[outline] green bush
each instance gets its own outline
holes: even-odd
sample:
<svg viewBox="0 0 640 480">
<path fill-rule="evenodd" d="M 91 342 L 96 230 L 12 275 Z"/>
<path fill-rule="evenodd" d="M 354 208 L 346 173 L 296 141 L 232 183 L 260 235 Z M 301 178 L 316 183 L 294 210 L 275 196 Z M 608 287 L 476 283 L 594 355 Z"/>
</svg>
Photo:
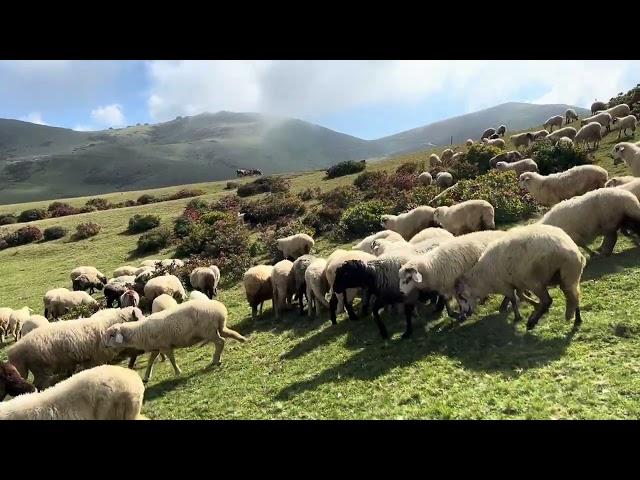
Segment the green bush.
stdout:
<svg viewBox="0 0 640 480">
<path fill-rule="evenodd" d="M 226 195 L 219 198 L 213 202 L 210 207 L 213 210 L 228 212 L 239 213 L 244 205 L 244 201 L 237 195 Z"/>
<path fill-rule="evenodd" d="M 12 214 L 4 214 L 0 215 L 0 225 L 6 225 L 13 224 L 17 223 L 17 218 Z"/>
<path fill-rule="evenodd" d="M 59 317 L 59 321 L 72 321 L 81 318 L 88 318 L 96 312 L 99 307 L 96 305 L 81 305 L 72 308 L 68 310 L 65 314 Z"/>
<path fill-rule="evenodd" d="M 203 199 L 198 198 L 194 198 L 188 202 L 185 208 L 186 209 L 191 209 L 196 210 L 202 214 L 203 213 L 209 210 L 209 204 Z"/>
<path fill-rule="evenodd" d="M 233 215 L 225 212 L 219 211 L 212 211 L 203 215 L 201 219 L 202 222 L 209 225 L 213 225 L 216 221 L 224 220 L 228 222 L 232 221 L 235 217 Z"/>
<path fill-rule="evenodd" d="M 346 238 L 365 235 L 377 231 L 381 230 L 381 217 L 383 214 L 390 213 L 391 209 L 389 205 L 379 200 L 372 200 L 370 201 L 362 202 L 345 210 L 338 225 L 341 234 Z"/>
<path fill-rule="evenodd" d="M 326 192 L 319 197 L 319 199 L 324 206 L 330 209 L 343 209 L 348 207 L 361 200 L 362 200 L 362 195 L 358 189 L 350 185 L 340 186 Z"/>
<path fill-rule="evenodd" d="M 306 209 L 305 204 L 297 196 L 286 194 L 270 194 L 264 198 L 247 203 L 244 208 L 245 216 L 245 220 L 253 224 L 261 224 L 272 223 L 285 217 L 304 214 Z"/>
<path fill-rule="evenodd" d="M 238 182 L 237 182 L 230 181 L 226 183 L 225 190 L 230 190 L 238 188 L 239 184 Z"/>
<path fill-rule="evenodd" d="M 318 233 L 325 233 L 334 229 L 338 223 L 344 210 L 341 208 L 336 208 L 319 206 L 302 218 L 302 223 L 307 226 L 314 229 Z"/>
<path fill-rule="evenodd" d="M 88 206 L 94 207 L 98 210 L 107 210 L 113 208 L 113 205 L 107 200 L 103 198 L 94 198 L 87 201 L 86 204 Z"/>
<path fill-rule="evenodd" d="M 190 234 L 194 224 L 196 223 L 194 220 L 187 216 L 182 215 L 176 219 L 174 224 L 173 231 L 177 238 L 183 238 Z"/>
<path fill-rule="evenodd" d="M 314 187 L 312 188 L 308 188 L 298 193 L 298 197 L 302 200 L 305 201 L 309 201 L 317 198 L 322 194 L 322 190 L 318 187 Z"/>
<path fill-rule="evenodd" d="M 80 213 L 80 209 L 73 207 L 67 203 L 61 202 L 52 202 L 48 207 L 47 211 L 50 217 L 55 218 L 65 216 L 74 215 Z"/>
<path fill-rule="evenodd" d="M 139 205 L 144 205 L 156 202 L 157 200 L 155 196 L 150 194 L 143 194 L 137 199 L 136 203 Z"/>
<path fill-rule="evenodd" d="M 344 161 L 330 167 L 326 170 L 326 174 L 325 179 L 330 179 L 339 177 L 360 172 L 366 168 L 366 164 L 365 159 L 361 161 Z"/>
<path fill-rule="evenodd" d="M 162 227 L 142 235 L 138 238 L 137 245 L 137 252 L 142 253 L 155 252 L 168 246 L 171 241 L 171 231 L 166 227 Z"/>
<path fill-rule="evenodd" d="M 164 201 L 169 200 L 174 200 L 187 198 L 200 196 L 205 194 L 206 192 L 200 189 L 182 189 L 177 192 L 169 195 L 168 195 L 162 199 Z"/>
<path fill-rule="evenodd" d="M 137 214 L 129 219 L 128 231 L 134 233 L 139 233 L 150 230 L 160 225 L 160 217 L 155 215 L 141 215 Z"/>
<path fill-rule="evenodd" d="M 18 218 L 18 222 L 22 223 L 27 222 L 40 220 L 46 218 L 47 215 L 45 210 L 41 209 L 29 209 L 21 212 Z"/>
<path fill-rule="evenodd" d="M 409 161 L 409 162 L 404 163 L 397 167 L 395 173 L 402 175 L 411 175 L 421 173 L 424 169 L 424 162 Z"/>
<path fill-rule="evenodd" d="M 101 231 L 101 226 L 95 223 L 91 222 L 82 223 L 77 225 L 75 234 L 71 237 L 75 240 L 80 240 L 92 237 L 97 235 Z"/>
<path fill-rule="evenodd" d="M 13 247 L 23 245 L 37 241 L 41 240 L 43 236 L 42 232 L 36 227 L 31 225 L 29 226 L 23 227 L 8 235 L 4 237 L 4 241 L 5 241 L 8 247 Z"/>
<path fill-rule="evenodd" d="M 362 191 L 365 191 L 377 188 L 381 184 L 387 181 L 388 175 L 385 171 L 370 171 L 362 173 L 355 178 L 353 183 L 355 187 Z"/>
<path fill-rule="evenodd" d="M 44 230 L 43 236 L 45 241 L 49 241 L 57 239 L 62 238 L 68 233 L 67 229 L 59 226 L 53 226 L 55 227 L 50 227 Z"/>
<path fill-rule="evenodd" d="M 525 158 L 531 158 L 536 162 L 540 174 L 545 175 L 561 172 L 575 166 L 588 164 L 592 163 L 588 156 L 587 152 L 584 148 L 573 145 L 558 145 L 554 146 L 549 140 L 543 139 L 532 144 L 525 152 Z"/>
<path fill-rule="evenodd" d="M 237 190 L 237 194 L 241 197 L 245 197 L 268 192 L 275 193 L 288 192 L 290 187 L 290 181 L 282 177 L 270 176 L 259 178 L 253 181 L 240 186 Z"/>
</svg>

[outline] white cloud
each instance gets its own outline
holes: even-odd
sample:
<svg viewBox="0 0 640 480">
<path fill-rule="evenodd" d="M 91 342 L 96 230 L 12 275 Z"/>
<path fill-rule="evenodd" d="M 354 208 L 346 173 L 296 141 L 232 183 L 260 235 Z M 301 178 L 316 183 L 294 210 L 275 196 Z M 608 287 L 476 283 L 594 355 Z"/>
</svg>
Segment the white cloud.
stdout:
<svg viewBox="0 0 640 480">
<path fill-rule="evenodd" d="M 117 127 L 124 126 L 126 122 L 123 112 L 122 106 L 118 104 L 113 104 L 105 106 L 101 106 L 91 111 L 91 117 L 96 124 L 105 127 Z"/>
<path fill-rule="evenodd" d="M 49 125 L 43 119 L 41 113 L 39 112 L 32 112 L 25 116 L 20 118 L 20 120 L 33 123 L 35 124 L 44 125 Z"/>
</svg>

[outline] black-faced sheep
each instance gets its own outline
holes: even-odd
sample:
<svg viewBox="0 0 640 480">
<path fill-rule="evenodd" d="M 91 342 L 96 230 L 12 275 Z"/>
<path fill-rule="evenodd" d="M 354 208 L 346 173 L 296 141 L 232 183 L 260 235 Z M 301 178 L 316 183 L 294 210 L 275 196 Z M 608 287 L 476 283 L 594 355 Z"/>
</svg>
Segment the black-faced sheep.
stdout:
<svg viewBox="0 0 640 480">
<path fill-rule="evenodd" d="M 506 132 L 506 128 L 508 128 L 504 125 L 500 125 L 495 133 L 502 137 L 504 137 L 504 136 Z"/>
<path fill-rule="evenodd" d="M 93 275 L 97 277 L 103 284 L 107 284 L 107 277 L 94 267 L 90 266 L 81 266 L 74 269 L 70 274 L 70 278 L 72 282 L 79 276 L 83 274 Z"/>
<path fill-rule="evenodd" d="M 489 137 L 495 133 L 496 133 L 496 129 L 494 128 L 487 128 L 482 134 L 480 138 L 482 140 Z"/>
<path fill-rule="evenodd" d="M 92 274 L 81 274 L 75 278 L 72 282 L 72 287 L 74 291 L 87 291 L 91 294 L 95 293 L 95 290 L 101 290 L 104 288 L 104 284 L 96 275 Z"/>
</svg>

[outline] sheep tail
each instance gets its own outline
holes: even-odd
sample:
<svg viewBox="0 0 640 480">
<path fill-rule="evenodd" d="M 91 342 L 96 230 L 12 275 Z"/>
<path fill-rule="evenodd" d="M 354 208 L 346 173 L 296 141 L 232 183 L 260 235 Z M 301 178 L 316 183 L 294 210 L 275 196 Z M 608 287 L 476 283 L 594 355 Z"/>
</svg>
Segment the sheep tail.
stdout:
<svg viewBox="0 0 640 480">
<path fill-rule="evenodd" d="M 224 326 L 220 331 L 220 335 L 223 337 L 228 338 L 232 338 L 238 341 L 242 342 L 246 342 L 247 340 L 246 338 L 239 333 L 234 330 L 228 328 L 228 327 Z"/>
</svg>

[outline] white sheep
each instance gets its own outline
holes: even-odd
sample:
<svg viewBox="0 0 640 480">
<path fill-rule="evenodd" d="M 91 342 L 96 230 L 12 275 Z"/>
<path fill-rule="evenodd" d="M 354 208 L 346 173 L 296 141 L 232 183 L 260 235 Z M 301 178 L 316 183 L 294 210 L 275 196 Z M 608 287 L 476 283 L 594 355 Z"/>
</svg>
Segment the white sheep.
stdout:
<svg viewBox="0 0 640 480">
<path fill-rule="evenodd" d="M 171 296 L 166 294 L 161 294 L 154 299 L 152 303 L 152 307 L 151 312 L 156 313 L 165 310 L 171 309 L 177 307 L 178 305 L 177 301 Z"/>
<path fill-rule="evenodd" d="M 605 110 L 607 108 L 607 104 L 603 102 L 599 101 L 595 101 L 591 106 L 591 114 L 594 115 L 598 112 L 601 111 Z"/>
<path fill-rule="evenodd" d="M 429 164 L 431 168 L 436 167 L 442 165 L 443 163 L 436 153 L 432 154 L 431 154 L 429 158 Z"/>
<path fill-rule="evenodd" d="M 605 187 L 609 188 L 621 186 L 627 184 L 636 180 L 639 180 L 638 177 L 632 176 L 621 176 L 617 177 L 613 177 L 610 179 L 605 183 Z"/>
<path fill-rule="evenodd" d="M 33 314 L 33 310 L 26 306 L 16 310 L 14 309 L 11 313 L 6 331 L 6 335 L 13 335 L 14 339 L 16 342 L 20 339 L 23 325 L 29 318 Z"/>
<path fill-rule="evenodd" d="M 65 294 L 71 291 L 66 288 L 56 288 L 47 291 L 43 297 L 44 309 L 44 315 L 47 319 L 51 317 L 50 305 L 52 301 L 58 298 L 60 294 Z"/>
<path fill-rule="evenodd" d="M 534 140 L 534 136 L 532 132 L 523 132 L 523 133 L 512 135 L 511 134 L 510 139 L 515 149 L 519 149 L 521 147 L 528 147 Z"/>
<path fill-rule="evenodd" d="M 610 131 L 610 125 L 612 121 L 612 117 L 609 113 L 605 112 L 601 112 L 597 114 L 590 117 L 587 117 L 581 120 L 580 123 L 581 127 L 589 124 L 590 123 L 597 123 L 603 127 L 605 127 L 607 131 Z"/>
<path fill-rule="evenodd" d="M 189 297 L 189 301 L 194 300 L 208 300 L 209 298 L 208 296 L 201 292 L 197 290 L 194 290 L 190 292 Z"/>
<path fill-rule="evenodd" d="M 135 274 L 138 269 L 138 267 L 129 266 L 127 265 L 128 266 L 123 266 L 118 268 L 114 270 L 113 275 L 114 279 L 115 277 L 128 276 L 135 276 Z"/>
<path fill-rule="evenodd" d="M 104 284 L 100 278 L 97 275 L 89 273 L 84 273 L 75 278 L 72 282 L 72 287 L 74 291 L 86 291 L 88 290 L 91 295 L 97 290 L 101 290 L 104 288 Z"/>
<path fill-rule="evenodd" d="M 582 165 L 573 167 L 566 171 L 545 176 L 539 174 L 535 172 L 526 172 L 520 175 L 519 180 L 520 186 L 526 189 L 534 198 L 539 203 L 546 206 L 551 206 L 561 201 L 575 196 L 580 195 L 592 190 L 604 187 L 608 179 L 608 172 L 601 167 L 594 165 Z"/>
<path fill-rule="evenodd" d="M 484 144 L 487 145 L 496 147 L 502 150 L 504 150 L 506 146 L 506 142 L 502 138 L 492 139 L 486 139 L 486 138 L 482 140 Z"/>
<path fill-rule="evenodd" d="M 568 124 L 579 119 L 578 115 L 574 109 L 567 109 L 565 113 L 565 124 Z"/>
<path fill-rule="evenodd" d="M 273 266 L 269 265 L 258 265 L 248 269 L 243 276 L 243 284 L 245 291 L 247 300 L 252 310 L 252 319 L 256 319 L 259 307 L 259 312 L 262 316 L 263 302 L 269 300 L 273 298 L 272 276 L 273 270 Z"/>
<path fill-rule="evenodd" d="M 564 119 L 562 115 L 556 115 L 549 118 L 544 122 L 543 126 L 546 130 L 548 128 L 550 132 L 552 132 L 554 126 L 561 129 Z"/>
<path fill-rule="evenodd" d="M 437 238 L 451 238 L 454 236 L 449 232 L 443 228 L 435 227 L 428 227 L 415 234 L 408 242 L 412 244 L 416 244 L 428 239 Z"/>
<path fill-rule="evenodd" d="M 624 117 L 614 117 L 612 121 L 614 127 L 619 130 L 618 139 L 620 139 L 623 132 L 626 137 L 628 128 L 632 130 L 632 136 L 634 136 L 636 128 L 637 120 L 634 115 L 629 115 Z"/>
<path fill-rule="evenodd" d="M 132 275 L 124 275 L 116 277 L 115 277 L 109 280 L 106 286 L 110 285 L 114 285 L 116 284 L 121 285 L 134 284 L 135 282 L 136 276 Z"/>
<path fill-rule="evenodd" d="M 190 275 L 190 283 L 192 287 L 205 293 L 210 299 L 218 295 L 218 284 L 220 280 L 220 269 L 214 265 L 210 267 L 198 267 L 193 270 Z"/>
<path fill-rule="evenodd" d="M 277 239 L 277 249 L 283 253 L 284 259 L 292 258 L 294 260 L 300 256 L 309 253 L 313 247 L 315 243 L 312 237 L 303 233 L 295 234 L 288 237 Z"/>
<path fill-rule="evenodd" d="M 321 258 L 317 258 L 311 262 L 305 271 L 304 275 L 306 286 L 306 293 L 308 304 L 308 316 L 312 316 L 312 312 L 315 306 L 316 316 L 320 316 L 320 307 L 322 306 L 329 310 L 329 304 L 326 299 L 326 295 L 329 291 L 329 287 L 325 272 L 327 264 L 327 260 Z"/>
<path fill-rule="evenodd" d="M 178 301 L 183 302 L 187 300 L 187 295 L 179 278 L 173 275 L 169 274 L 152 278 L 144 285 L 144 295 L 149 302 L 153 302 L 156 297 L 164 293 L 168 294 Z"/>
<path fill-rule="evenodd" d="M 295 291 L 294 277 L 292 268 L 294 263 L 285 259 L 275 264 L 273 268 L 271 279 L 273 291 L 273 307 L 276 319 L 279 318 L 280 310 L 286 306 L 291 305 L 291 299 Z"/>
<path fill-rule="evenodd" d="M 140 267 L 151 267 L 155 268 L 158 263 L 160 263 L 160 260 L 153 259 L 149 259 L 149 260 L 142 261 L 140 264 Z"/>
<path fill-rule="evenodd" d="M 392 230 L 400 234 L 407 241 L 414 235 L 423 229 L 433 225 L 433 207 L 421 206 L 402 214 L 396 215 L 382 215 L 381 226 L 388 230 Z"/>
<path fill-rule="evenodd" d="M 573 127 L 564 127 L 559 129 L 545 137 L 555 143 L 558 140 L 563 137 L 567 137 L 573 140 L 577 134 L 577 130 Z"/>
<path fill-rule="evenodd" d="M 107 284 L 107 277 L 94 267 L 90 266 L 81 266 L 74 269 L 70 274 L 70 278 L 72 282 L 78 277 L 83 274 L 87 274 L 96 276 L 103 284 Z"/>
<path fill-rule="evenodd" d="M 228 314 L 226 307 L 221 302 L 214 300 L 193 300 L 180 305 L 172 309 L 154 313 L 141 322 L 122 323 L 113 325 L 107 329 L 103 337 L 102 345 L 106 347 L 125 348 L 132 348 L 150 352 L 147 369 L 143 380 L 146 384 L 151 377 L 153 366 L 158 355 L 163 352 L 169 359 L 177 376 L 182 372 L 176 363 L 174 355 L 174 349 L 188 347 L 199 343 L 203 345 L 210 342 L 214 343 L 215 349 L 210 366 L 217 366 L 221 364 L 221 355 L 223 351 L 225 342 L 224 338 L 231 338 L 244 343 L 246 338 L 226 326 Z"/>
<path fill-rule="evenodd" d="M 54 318 L 58 318 L 66 313 L 70 310 L 77 307 L 86 306 L 92 307 L 96 311 L 98 307 L 97 301 L 90 296 L 87 292 L 81 291 L 67 291 L 65 292 L 60 290 L 47 302 L 45 298 L 45 316 L 50 316 Z M 46 296 L 51 292 L 47 292 Z"/>
<path fill-rule="evenodd" d="M 558 140 L 557 145 L 560 146 L 569 147 L 574 145 L 574 143 L 572 139 L 568 137 L 564 136 L 565 137 L 562 137 Z"/>
<path fill-rule="evenodd" d="M 541 130 L 530 132 L 532 135 L 534 140 L 538 140 L 544 138 L 545 138 L 551 133 L 545 129 L 543 129 Z"/>
<path fill-rule="evenodd" d="M 431 184 L 433 180 L 432 175 L 428 172 L 423 172 L 418 175 L 418 183 L 421 185 L 426 186 L 431 185 Z"/>
<path fill-rule="evenodd" d="M 450 148 L 447 148 L 442 152 L 440 156 L 440 160 L 441 164 L 447 164 L 451 159 L 454 154 L 454 150 Z"/>
<path fill-rule="evenodd" d="M 453 177 L 451 173 L 442 171 L 443 172 L 439 172 L 436 176 L 436 182 L 438 186 L 442 188 L 446 188 L 453 185 L 454 181 Z"/>
<path fill-rule="evenodd" d="M 372 249 L 374 250 L 374 254 L 378 257 L 403 256 L 410 256 L 423 254 L 431 250 L 437 246 L 455 237 L 451 235 L 449 236 L 440 236 L 424 239 L 416 243 L 403 242 L 391 243 L 383 239 L 379 239 L 372 242 Z"/>
<path fill-rule="evenodd" d="M 552 301 L 547 289 L 551 285 L 558 285 L 565 295 L 566 305 L 565 320 L 571 320 L 575 315 L 574 328 L 581 323 L 579 304 L 580 294 L 580 280 L 586 261 L 576 245 L 568 235 L 559 228 L 536 224 L 510 229 L 504 236 L 488 246 L 474 266 L 459 279 L 456 285 L 456 295 L 463 318 L 471 314 L 480 300 L 493 293 L 501 294 L 510 299 L 513 306 L 515 321 L 520 321 L 520 315 L 514 290 L 521 292 L 532 291 L 540 300 L 527 322 L 527 330 L 533 329 L 542 316 L 548 311 Z"/>
<path fill-rule="evenodd" d="M 602 111 L 609 114 L 613 118 L 618 117 L 622 117 L 630 115 L 631 111 L 629 105 L 623 103 L 607 109 Z"/>
<path fill-rule="evenodd" d="M 4 343 L 6 331 L 8 328 L 10 317 L 13 310 L 14 309 L 3 307 L 0 310 L 0 343 Z"/>
<path fill-rule="evenodd" d="M 144 393 L 144 386 L 138 374 L 134 371 L 117 366 L 102 365 L 78 373 L 50 388 L 43 391 L 20 395 L 6 402 L 0 402 L 0 419 L 5 420 L 133 420 L 145 418 L 140 415 Z"/>
<path fill-rule="evenodd" d="M 404 241 L 404 238 L 398 233 L 392 230 L 384 230 L 368 236 L 358 243 L 351 248 L 355 250 L 360 250 L 372 254 L 373 252 L 371 249 L 371 244 L 374 240 L 383 238 L 387 239 L 391 241 Z"/>
<path fill-rule="evenodd" d="M 623 162 L 629 167 L 633 175 L 633 176 L 640 177 L 640 145 L 628 142 L 620 142 L 613 147 L 612 154 L 614 160 L 614 164 L 617 165 Z"/>
<path fill-rule="evenodd" d="M 155 267 L 153 266 L 143 266 L 139 268 L 133 273 L 134 277 L 138 277 L 144 273 L 152 272 L 151 273 L 155 272 Z"/>
<path fill-rule="evenodd" d="M 584 142 L 589 149 L 589 142 L 593 142 L 593 149 L 597 149 L 602 138 L 602 132 L 600 123 L 596 122 L 591 122 L 581 128 L 575 136 L 574 141 L 576 145 L 579 145 Z"/>
<path fill-rule="evenodd" d="M 140 300 L 139 294 L 134 290 L 128 288 L 120 297 L 120 308 L 131 307 L 138 307 Z"/>
<path fill-rule="evenodd" d="M 449 207 L 445 206 L 436 208 L 433 215 L 436 223 L 446 230 L 456 236 L 477 231 L 495 229 L 494 212 L 493 206 L 488 202 L 484 200 L 469 200 Z"/>
<path fill-rule="evenodd" d="M 467 139 L 465 143 L 466 147 L 469 147 L 473 145 L 474 144 L 474 140 L 472 139 Z"/>
<path fill-rule="evenodd" d="M 171 258 L 167 258 L 169 259 L 164 259 L 160 262 L 160 266 L 163 267 L 167 268 L 168 267 L 171 271 L 172 270 L 179 267 L 184 267 L 184 261 L 183 261 L 179 259 Z"/>
<path fill-rule="evenodd" d="M 501 161 L 510 163 L 519 160 L 523 159 L 523 155 L 519 152 L 514 150 L 515 151 L 510 151 L 501 153 L 496 155 L 489 160 L 489 165 L 493 168 L 495 168 L 496 164 Z"/>
<path fill-rule="evenodd" d="M 39 315 L 31 315 L 24 323 L 22 327 L 21 335 L 24 336 L 35 329 L 48 324 L 50 322 L 43 316 Z"/>
<path fill-rule="evenodd" d="M 524 159 L 509 163 L 505 162 L 498 162 L 496 165 L 496 169 L 500 171 L 514 171 L 517 176 L 525 172 L 538 172 L 538 167 L 535 161 L 530 158 Z"/>
</svg>

